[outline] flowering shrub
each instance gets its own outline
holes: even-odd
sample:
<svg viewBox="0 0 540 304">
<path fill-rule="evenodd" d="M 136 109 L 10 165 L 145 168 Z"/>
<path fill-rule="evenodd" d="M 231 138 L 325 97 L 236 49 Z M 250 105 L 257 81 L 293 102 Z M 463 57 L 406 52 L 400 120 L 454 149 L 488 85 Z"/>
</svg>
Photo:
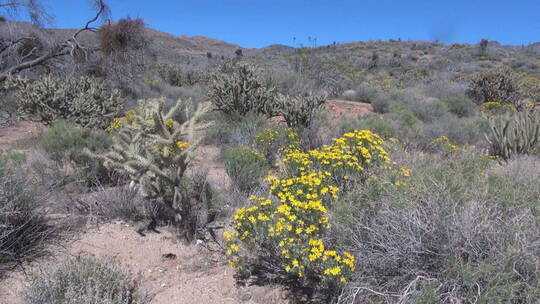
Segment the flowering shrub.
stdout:
<svg viewBox="0 0 540 304">
<path fill-rule="evenodd" d="M 251 196 L 249 206 L 238 209 L 233 217 L 233 231 L 224 233 L 227 244 L 226 252 L 230 265 L 237 269 L 237 279 L 242 282 L 251 280 L 258 284 L 281 283 L 295 295 L 299 294 L 311 302 L 328 303 L 355 270 L 355 257 L 346 251 L 341 252 L 329 241 L 327 233 L 332 222 L 328 209 L 337 198 L 342 189 L 337 186 L 352 176 L 369 175 L 367 170 L 371 167 L 391 168 L 393 164 L 388 154 L 382 146 L 383 140 L 377 135 L 365 130 L 347 133 L 335 140 L 332 145 L 305 152 L 300 151 L 294 141 L 282 150 L 283 155 L 282 169 L 266 178 L 269 192 L 267 196 Z M 404 170 L 402 175 L 411 174 Z M 287 135 L 294 140 L 294 135 Z"/>
</svg>

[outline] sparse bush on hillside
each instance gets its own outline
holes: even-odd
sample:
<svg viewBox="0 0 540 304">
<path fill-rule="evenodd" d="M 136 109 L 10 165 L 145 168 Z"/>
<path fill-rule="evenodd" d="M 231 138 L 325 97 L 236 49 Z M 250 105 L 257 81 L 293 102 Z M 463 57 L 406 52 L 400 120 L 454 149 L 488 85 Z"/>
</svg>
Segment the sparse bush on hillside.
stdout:
<svg viewBox="0 0 540 304">
<path fill-rule="evenodd" d="M 526 110 L 521 112 L 511 114 L 504 116 L 498 116 L 490 118 L 490 133 L 486 136 L 489 146 L 491 155 L 507 160 L 517 155 L 524 154 L 531 154 L 540 141 L 540 112 L 533 110 Z"/>
<path fill-rule="evenodd" d="M 92 128 L 106 128 L 117 114 L 123 109 L 123 101 L 118 90 L 109 88 L 105 82 L 94 78 L 84 76 L 80 77 L 61 79 L 50 74 L 46 74 L 34 81 L 21 78 L 8 78 L 6 86 L 16 90 L 14 94 L 18 109 L 18 114 L 25 118 L 38 121 L 49 125 L 60 119 L 70 120 L 83 127 Z"/>
<path fill-rule="evenodd" d="M 117 261 L 87 257 L 76 257 L 58 264 L 50 265 L 45 269 L 35 270 L 29 277 L 29 282 L 24 292 L 23 303 L 28 304 L 76 304 L 87 303 L 120 304 L 145 304 L 150 303 L 152 297 L 144 288 L 141 281 L 136 281 L 132 274 L 119 265 Z"/>
<path fill-rule="evenodd" d="M 520 99 L 519 82 L 517 74 L 507 67 L 501 67 L 499 68 L 491 69 L 481 72 L 473 77 L 469 84 L 468 94 L 476 103 L 481 104 L 487 102 L 499 102 L 512 104 L 519 108 Z"/>
<path fill-rule="evenodd" d="M 276 115 L 276 107 L 275 102 L 276 96 L 276 92 L 275 88 L 267 86 L 259 69 L 250 64 L 241 62 L 225 62 L 220 68 L 213 71 L 209 77 L 209 89 L 208 96 L 213 105 L 219 110 L 228 115 L 238 115 L 243 116 L 251 112 L 264 115 L 271 117 Z"/>
<path fill-rule="evenodd" d="M 134 19 L 128 18 L 124 18 L 114 23 L 110 22 L 102 26 L 99 30 L 99 39 L 101 49 L 105 54 L 110 55 L 114 53 L 123 52 L 125 53 L 129 51 L 139 49 L 145 47 L 148 42 L 145 36 L 145 26 L 144 21 L 140 18 Z"/>
<path fill-rule="evenodd" d="M 228 149 L 223 152 L 223 156 L 226 172 L 238 189 L 244 193 L 249 193 L 260 184 L 262 177 L 266 175 L 269 168 L 267 161 L 264 155 L 259 152 L 244 146 L 240 146 L 238 147 L 233 147 Z"/>
<path fill-rule="evenodd" d="M 113 144 L 109 150 L 104 153 L 93 153 L 87 149 L 84 151 L 103 163 L 107 168 L 128 176 L 137 186 L 142 196 L 147 199 L 159 209 L 165 209 L 172 215 L 171 222 L 178 227 L 185 241 L 192 241 L 201 225 L 202 215 L 210 209 L 212 202 L 207 195 L 207 191 L 194 193 L 189 181 L 185 176 L 186 171 L 190 165 L 193 158 L 193 154 L 202 139 L 198 132 L 204 130 L 209 124 L 200 122 L 203 115 L 208 111 L 208 107 L 199 106 L 195 111 L 190 103 L 179 101 L 168 113 L 163 113 L 163 99 L 140 101 L 139 107 L 128 111 L 125 117 L 115 119 L 108 129 L 113 133 Z M 181 110 L 185 113 L 179 122 L 172 118 Z M 149 225 L 149 229 L 154 226 L 157 219 L 153 219 Z M 209 215 L 205 220 L 212 220 Z"/>
</svg>

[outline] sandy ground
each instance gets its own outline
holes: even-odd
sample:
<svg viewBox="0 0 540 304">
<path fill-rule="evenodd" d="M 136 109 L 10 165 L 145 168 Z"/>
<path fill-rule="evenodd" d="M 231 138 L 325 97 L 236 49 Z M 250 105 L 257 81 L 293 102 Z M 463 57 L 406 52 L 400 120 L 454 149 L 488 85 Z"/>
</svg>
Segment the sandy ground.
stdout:
<svg viewBox="0 0 540 304">
<path fill-rule="evenodd" d="M 223 304 L 244 303 L 248 304 L 261 303 L 287 303 L 283 299 L 283 295 L 277 288 L 263 287 L 236 287 L 233 277 L 233 270 L 227 266 L 223 258 L 219 252 L 211 252 L 202 246 L 187 246 L 177 241 L 171 233 L 162 228 L 159 233 L 148 234 L 144 237 L 137 234 L 130 225 L 120 222 L 103 225 L 98 228 L 91 229 L 84 233 L 76 240 L 71 242 L 57 252 L 55 261 L 59 261 L 80 255 L 89 255 L 101 258 L 113 258 L 130 268 L 136 278 L 144 282 L 145 286 L 155 294 L 152 304 L 186 303 L 210 303 Z M 19 303 L 19 295 L 24 284 L 24 276 L 22 272 L 16 272 L 0 283 L 0 304 L 14 304 Z M 30 267 L 38 267 L 48 262 L 44 260 L 35 263 Z M 164 254 L 172 254 L 175 258 L 163 258 Z"/>
</svg>

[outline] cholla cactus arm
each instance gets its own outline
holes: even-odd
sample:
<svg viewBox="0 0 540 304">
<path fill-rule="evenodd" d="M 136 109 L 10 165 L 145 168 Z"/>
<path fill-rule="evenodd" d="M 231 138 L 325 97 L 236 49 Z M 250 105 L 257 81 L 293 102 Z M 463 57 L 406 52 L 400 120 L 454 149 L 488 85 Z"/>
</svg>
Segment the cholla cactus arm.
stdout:
<svg viewBox="0 0 540 304">
<path fill-rule="evenodd" d="M 169 111 L 164 115 L 163 110 L 163 99 L 141 102 L 137 111 L 131 111 L 129 118 L 120 118 L 119 127 L 115 132 L 114 143 L 109 152 L 99 155 L 94 155 L 98 160 L 103 161 L 106 167 L 127 175 L 138 184 L 140 193 L 147 199 L 156 204 L 162 204 L 174 212 L 181 226 L 189 230 L 188 238 L 194 233 L 193 224 L 195 219 L 191 213 L 193 200 L 188 194 L 183 192 L 182 184 L 185 173 L 191 162 L 193 153 L 199 144 L 201 139 L 196 132 L 205 128 L 209 124 L 200 122 L 201 118 L 208 110 L 208 106 L 199 105 L 196 111 L 184 102 L 180 101 Z M 172 119 L 183 107 L 186 111 L 185 119 L 179 122 Z"/>
</svg>

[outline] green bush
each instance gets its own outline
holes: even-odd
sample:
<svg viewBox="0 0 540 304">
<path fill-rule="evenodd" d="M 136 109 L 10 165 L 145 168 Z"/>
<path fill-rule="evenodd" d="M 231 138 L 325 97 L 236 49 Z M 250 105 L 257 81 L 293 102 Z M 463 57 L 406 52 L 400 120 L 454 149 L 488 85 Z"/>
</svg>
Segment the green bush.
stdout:
<svg viewBox="0 0 540 304">
<path fill-rule="evenodd" d="M 104 131 L 98 130 L 92 130 L 79 127 L 73 123 L 65 120 L 61 120 L 56 122 L 43 133 L 40 138 L 41 147 L 50 155 L 53 160 L 59 164 L 69 163 L 75 166 L 78 177 L 84 181 L 86 185 L 91 185 L 97 182 L 101 184 L 109 184 L 113 183 L 111 173 L 99 162 L 97 162 L 83 152 L 85 148 L 95 153 L 99 153 L 108 149 L 112 144 L 112 137 Z"/>
<path fill-rule="evenodd" d="M 262 177 L 266 176 L 269 167 L 266 159 L 264 155 L 245 146 L 241 146 L 237 147 L 233 147 L 228 149 L 223 152 L 223 156 L 226 172 L 232 180 L 237 188 L 247 194 L 257 186 L 258 186 Z"/>
<path fill-rule="evenodd" d="M 447 107 L 450 112 L 461 118 L 464 117 L 470 117 L 474 115 L 476 111 L 475 105 L 470 99 L 465 96 L 451 96 L 441 100 Z"/>
<path fill-rule="evenodd" d="M 150 303 L 151 297 L 143 288 L 140 281 L 135 281 L 131 274 L 112 260 L 102 260 L 91 257 L 77 257 L 49 267 L 40 271 L 36 271 L 29 276 L 29 282 L 24 292 L 23 300 L 25 304 L 81 304 L 86 303 L 129 304 L 143 304 Z"/>
<path fill-rule="evenodd" d="M 6 87 L 16 89 L 14 93 L 18 108 L 18 113 L 23 117 L 49 125 L 60 119 L 70 120 L 81 126 L 91 128 L 106 128 L 114 118 L 119 114 L 123 107 L 123 101 L 118 90 L 109 88 L 105 82 L 91 77 L 84 76 L 77 78 L 62 79 L 47 73 L 33 82 L 19 77 L 15 78 L 11 77 L 6 82 Z"/>
<path fill-rule="evenodd" d="M 232 62 L 226 61 L 220 68 L 213 71 L 210 75 L 208 96 L 213 105 L 219 110 L 228 115 L 238 115 L 243 116 L 251 112 L 264 115 L 271 117 L 276 115 L 276 106 L 275 102 L 276 96 L 276 92 L 275 88 L 268 86 L 262 76 L 261 71 L 251 64 L 240 62 Z"/>
</svg>

